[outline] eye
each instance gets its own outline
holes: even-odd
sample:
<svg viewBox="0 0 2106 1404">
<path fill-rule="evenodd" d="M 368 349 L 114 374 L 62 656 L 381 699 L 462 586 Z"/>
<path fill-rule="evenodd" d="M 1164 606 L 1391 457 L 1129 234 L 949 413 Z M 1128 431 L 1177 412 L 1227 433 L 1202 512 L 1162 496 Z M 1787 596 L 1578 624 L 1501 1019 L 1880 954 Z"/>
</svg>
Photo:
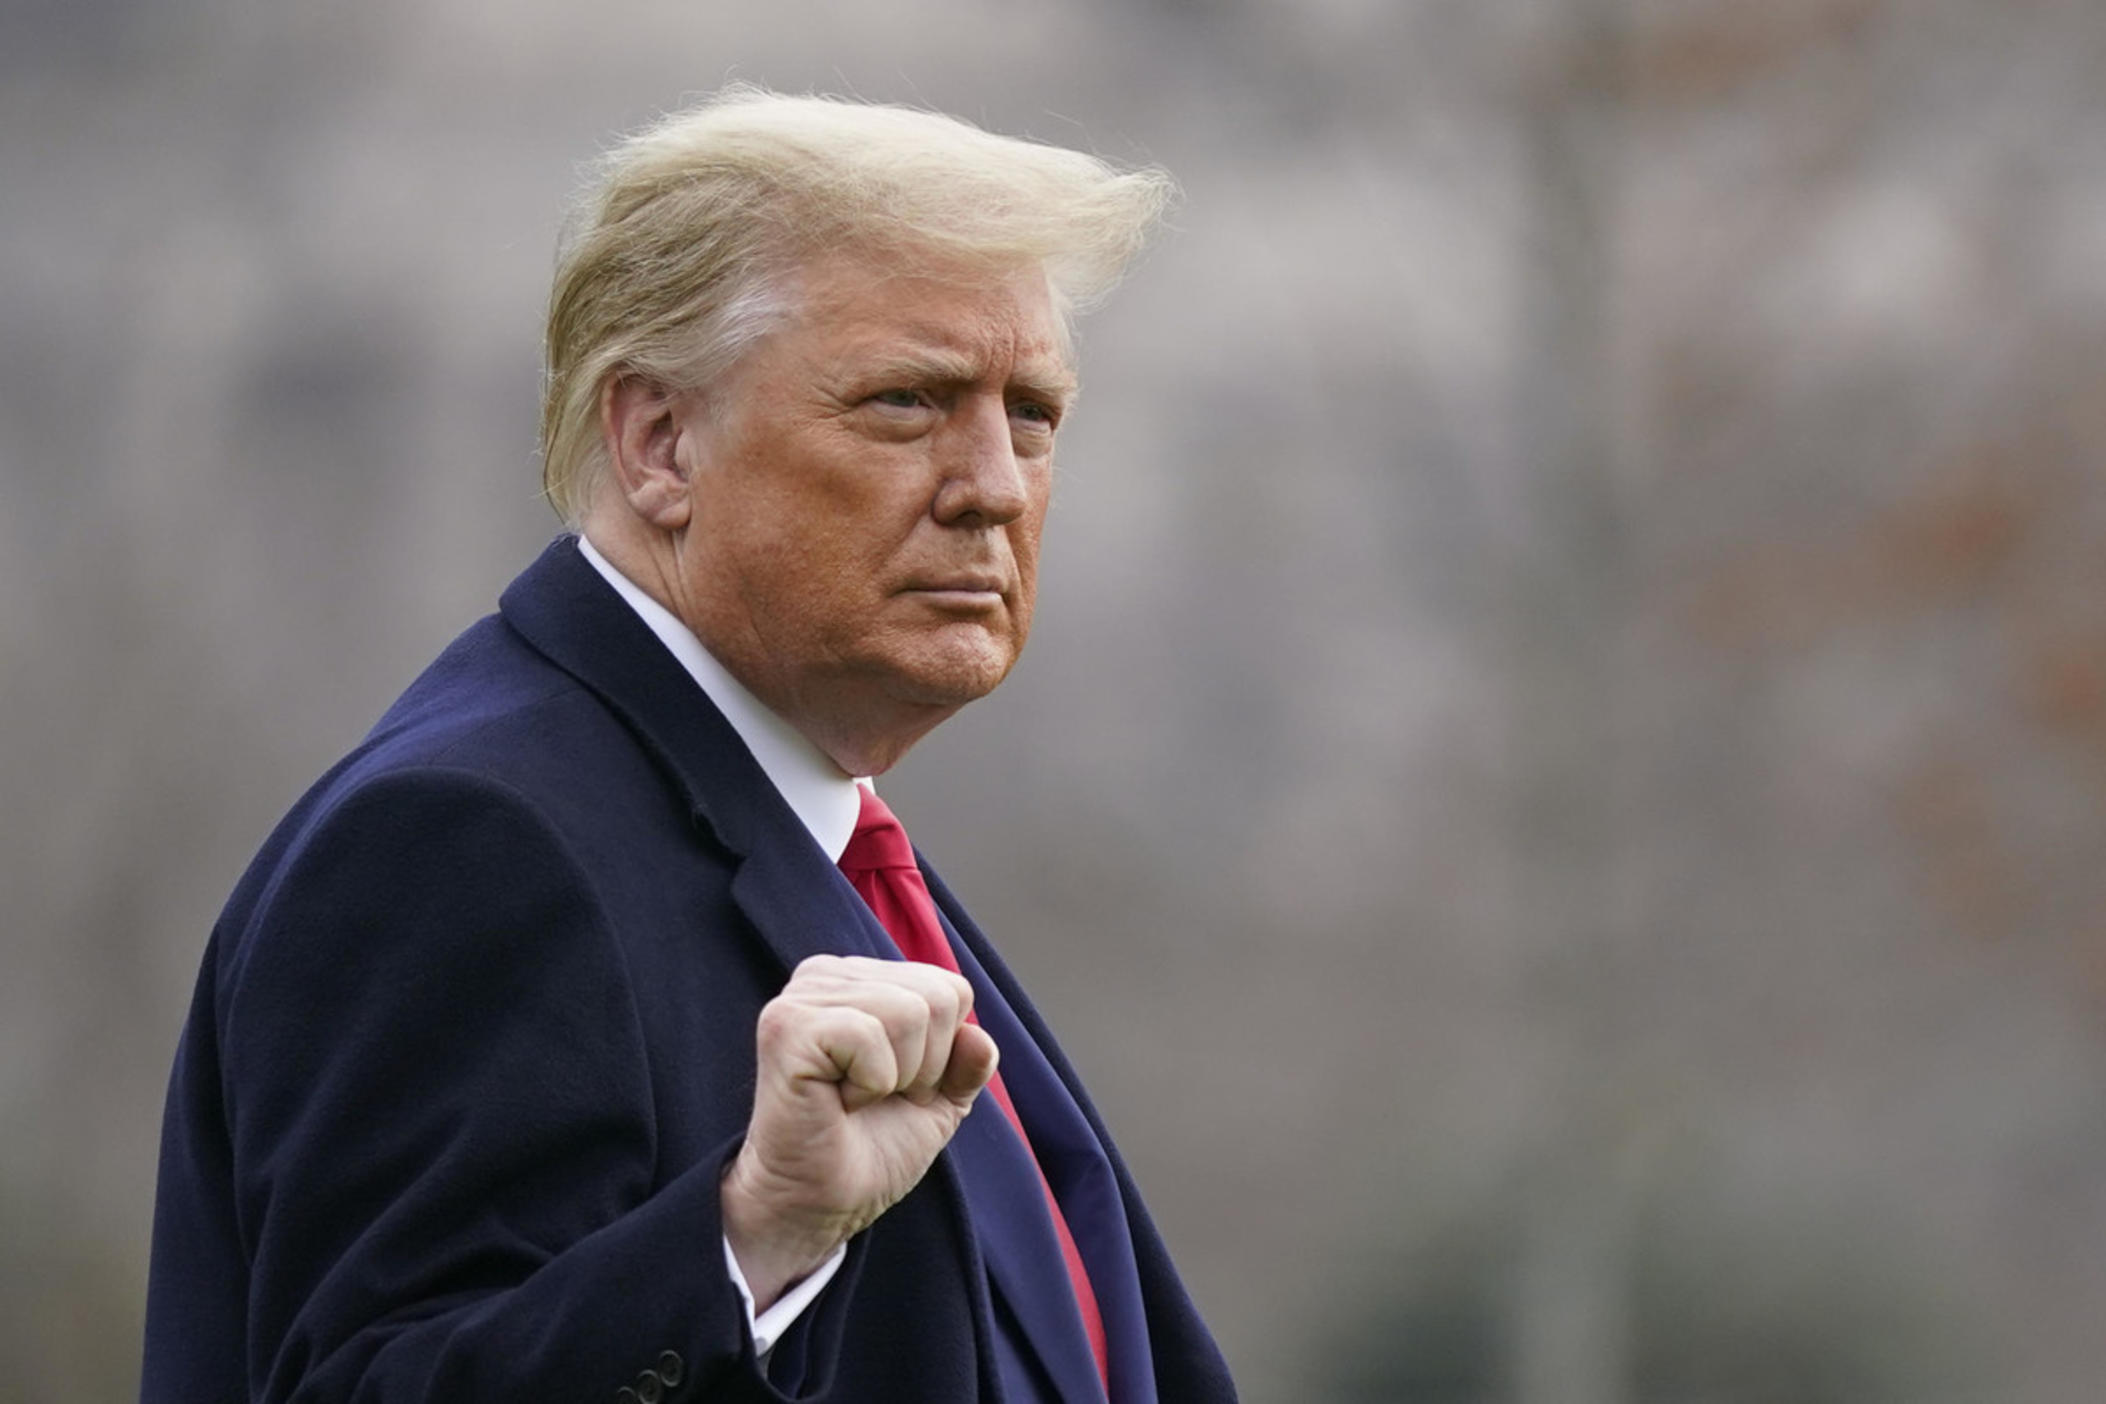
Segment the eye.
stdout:
<svg viewBox="0 0 2106 1404">
<path fill-rule="evenodd" d="M 924 403 L 924 398 L 920 392 L 904 388 L 894 388 L 878 392 L 870 397 L 870 402 L 890 408 L 910 410 L 920 408 Z"/>
<path fill-rule="evenodd" d="M 1035 400 L 1020 400 L 1011 405 L 1010 412 L 1014 417 L 1050 430 L 1059 423 L 1060 411 L 1054 406 Z"/>
</svg>

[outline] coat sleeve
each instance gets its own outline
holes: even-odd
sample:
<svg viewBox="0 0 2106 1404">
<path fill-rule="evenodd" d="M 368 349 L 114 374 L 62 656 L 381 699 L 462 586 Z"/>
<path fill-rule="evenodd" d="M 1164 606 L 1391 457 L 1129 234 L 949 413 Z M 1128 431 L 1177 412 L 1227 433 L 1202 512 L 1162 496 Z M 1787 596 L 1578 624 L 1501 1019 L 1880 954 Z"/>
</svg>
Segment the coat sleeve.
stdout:
<svg viewBox="0 0 2106 1404">
<path fill-rule="evenodd" d="M 247 1374 L 251 1399 L 268 1401 L 617 1400 L 779 1399 L 756 1369 L 743 1310 L 723 1266 L 718 1173 L 737 1143 L 660 1182 L 651 1075 L 627 967 L 588 876 L 551 824 L 519 793 L 476 773 L 433 768 L 391 774 L 353 788 L 290 847 L 217 971 L 221 1069 L 237 1227 L 248 1263 Z"/>
</svg>

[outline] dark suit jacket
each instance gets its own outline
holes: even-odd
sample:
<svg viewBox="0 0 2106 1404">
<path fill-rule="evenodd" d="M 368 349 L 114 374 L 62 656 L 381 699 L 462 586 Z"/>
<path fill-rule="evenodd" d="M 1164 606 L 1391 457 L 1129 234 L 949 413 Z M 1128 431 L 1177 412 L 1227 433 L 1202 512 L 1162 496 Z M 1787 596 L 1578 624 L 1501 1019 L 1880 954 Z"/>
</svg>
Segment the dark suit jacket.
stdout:
<svg viewBox="0 0 2106 1404">
<path fill-rule="evenodd" d="M 150 1284 L 143 1399 L 153 1404 L 262 1400 L 613 1401 L 624 1385 L 671 1399 L 780 1399 L 756 1369 L 742 1311 L 722 1264 L 717 1182 L 751 1111 L 756 1014 L 799 960 L 815 952 L 870 949 L 876 924 L 691 679 L 564 538 L 507 590 L 499 612 L 464 633 L 282 823 L 241 882 L 213 934 L 175 1067 L 166 1117 Z M 923 1402 L 998 1398 L 987 1288 L 959 1181 L 947 1151 L 920 1185 L 853 1243 L 840 1274 L 792 1332 L 803 1398 Z M 1162 1400 L 1232 1399 L 1227 1372 L 1114 1156 L 1135 1243 Z M 1080 1085 L 1014 981 L 954 902 L 945 910 L 1087 1111 Z"/>
</svg>

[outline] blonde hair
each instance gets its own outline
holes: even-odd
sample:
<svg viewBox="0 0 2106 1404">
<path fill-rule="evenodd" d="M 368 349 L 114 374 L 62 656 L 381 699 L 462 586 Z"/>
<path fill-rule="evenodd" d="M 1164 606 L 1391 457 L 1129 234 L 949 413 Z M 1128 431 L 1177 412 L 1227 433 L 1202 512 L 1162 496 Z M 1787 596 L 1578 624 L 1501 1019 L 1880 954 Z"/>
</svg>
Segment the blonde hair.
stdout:
<svg viewBox="0 0 2106 1404">
<path fill-rule="evenodd" d="M 1088 308 L 1110 291 L 1151 230 L 1174 189 L 1168 174 L 1156 168 L 1121 170 L 1082 152 L 996 135 L 940 113 L 814 96 L 792 97 L 738 84 L 627 137 L 600 160 L 559 258 L 548 314 L 542 436 L 545 493 L 558 513 L 574 525 L 583 515 L 605 453 L 597 418 L 603 386 L 613 377 L 635 374 L 677 389 L 706 385 L 794 306 L 793 274 L 802 262 L 826 250 L 847 246 L 906 263 L 925 259 L 1043 266 L 1063 318 Z"/>
</svg>

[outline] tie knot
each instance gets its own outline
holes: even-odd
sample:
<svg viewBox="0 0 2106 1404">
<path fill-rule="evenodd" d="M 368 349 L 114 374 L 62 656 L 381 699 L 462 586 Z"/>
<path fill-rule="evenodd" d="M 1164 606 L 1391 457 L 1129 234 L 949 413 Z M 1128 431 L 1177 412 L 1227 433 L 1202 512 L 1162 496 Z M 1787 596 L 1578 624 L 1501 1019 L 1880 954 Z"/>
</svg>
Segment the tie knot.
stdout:
<svg viewBox="0 0 2106 1404">
<path fill-rule="evenodd" d="M 856 827 L 838 865 L 845 871 L 918 870 L 912 847 L 900 823 L 886 804 L 870 788 L 860 787 L 861 807 Z"/>
</svg>

